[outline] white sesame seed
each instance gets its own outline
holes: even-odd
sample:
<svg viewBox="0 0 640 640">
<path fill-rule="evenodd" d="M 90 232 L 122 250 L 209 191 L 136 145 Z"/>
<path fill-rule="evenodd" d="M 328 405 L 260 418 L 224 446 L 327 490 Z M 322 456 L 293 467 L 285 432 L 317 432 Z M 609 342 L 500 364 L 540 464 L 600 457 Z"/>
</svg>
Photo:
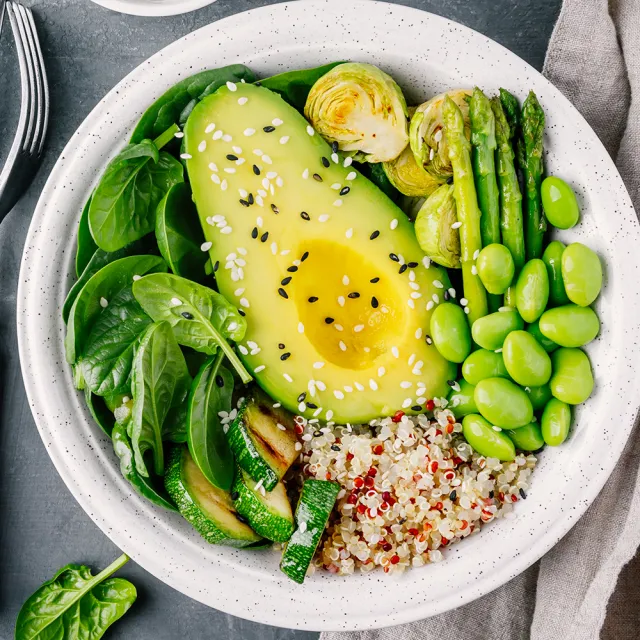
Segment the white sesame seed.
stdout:
<svg viewBox="0 0 640 640">
<path fill-rule="evenodd" d="M 414 291 L 412 293 L 411 291 L 410 297 L 413 299 L 418 299 L 422 297 L 422 295 L 420 292 Z"/>
<path fill-rule="evenodd" d="M 395 358 L 399 358 L 399 351 L 397 347 L 395 346 L 394 345 L 391 349 L 392 353 Z"/>
<path fill-rule="evenodd" d="M 266 197 L 268 195 L 266 191 L 262 189 L 259 189 L 257 192 L 258 195 L 262 197 Z"/>
<path fill-rule="evenodd" d="M 357 175 L 358 174 L 354 171 L 352 171 L 346 176 L 346 180 L 348 181 L 352 181 L 356 179 Z"/>
<path fill-rule="evenodd" d="M 323 381 L 317 380 L 315 382 L 316 387 L 321 391 L 325 391 L 326 390 L 326 386 Z"/>
<path fill-rule="evenodd" d="M 442 282 L 438 280 L 433 280 L 433 284 L 435 287 L 440 289 L 444 288 L 444 286 Z"/>
<path fill-rule="evenodd" d="M 269 192 L 270 190 L 271 195 L 275 195 L 275 190 L 273 185 L 270 185 Z"/>
<path fill-rule="evenodd" d="M 262 157 L 263 162 L 264 162 L 269 165 L 273 164 L 272 163 L 272 159 L 266 154 L 265 153 Z"/>
<path fill-rule="evenodd" d="M 175 138 L 180 139 L 184 137 L 184 132 L 180 131 L 179 131 L 174 134 L 174 136 Z"/>
<path fill-rule="evenodd" d="M 339 157 L 337 153 L 332 153 L 331 156 L 332 161 L 337 164 L 339 163 Z"/>
<path fill-rule="evenodd" d="M 350 228 L 346 230 L 345 235 L 348 239 L 352 238 L 353 234 L 353 230 L 354 229 Z"/>
<path fill-rule="evenodd" d="M 186 153 L 182 153 L 181 155 L 180 153 L 180 158 L 183 159 L 190 159 L 193 157 L 190 154 Z"/>
<path fill-rule="evenodd" d="M 270 246 L 271 251 L 273 255 L 276 255 L 278 251 L 278 247 L 276 242 L 272 242 Z"/>
<path fill-rule="evenodd" d="M 455 298 L 456 296 L 456 292 L 454 288 L 452 287 L 448 289 L 448 294 L 449 292 L 450 297 Z"/>
<path fill-rule="evenodd" d="M 468 300 L 466 298 L 462 297 L 460 300 L 460 304 L 463 306 L 467 306 L 468 304 Z"/>
<path fill-rule="evenodd" d="M 245 198 L 248 196 L 248 192 L 244 189 L 240 188 L 238 191 L 241 198 Z"/>
<path fill-rule="evenodd" d="M 339 347 L 342 351 L 346 351 L 347 350 L 347 346 L 346 345 L 343 341 L 339 341 Z"/>
<path fill-rule="evenodd" d="M 263 226 L 263 218 L 260 216 L 259 215 L 256 219 L 256 225 L 260 228 L 264 227 Z"/>
<path fill-rule="evenodd" d="M 359 391 L 363 391 L 365 388 L 363 385 L 356 381 L 354 384 L 355 388 Z"/>
<path fill-rule="evenodd" d="M 353 391 L 353 387 L 349 386 L 350 385 L 345 385 L 343 388 L 345 392 L 350 393 L 354 392 Z"/>
<path fill-rule="evenodd" d="M 273 171 L 271 171 L 266 173 L 266 178 L 269 180 L 271 180 L 277 177 L 277 172 Z"/>
<path fill-rule="evenodd" d="M 229 174 L 234 174 L 236 173 L 236 169 L 231 167 L 226 167 L 225 169 L 224 167 L 224 172 L 228 173 Z"/>
<path fill-rule="evenodd" d="M 377 382 L 373 379 L 369 379 L 369 387 L 374 391 L 378 390 L 378 386 Z"/>
<path fill-rule="evenodd" d="M 409 381 L 403 381 L 400 383 L 400 387 L 404 389 L 407 389 L 411 387 L 412 385 L 413 384 Z"/>
<path fill-rule="evenodd" d="M 214 123 L 209 123 L 205 129 L 205 134 L 208 134 L 215 130 L 216 126 Z"/>
<path fill-rule="evenodd" d="M 226 85 L 230 91 L 234 92 L 237 90 L 237 86 L 235 83 L 228 81 L 227 80 Z"/>
<path fill-rule="evenodd" d="M 225 179 L 224 178 L 220 184 L 221 188 L 222 191 L 226 191 L 228 186 L 227 180 Z"/>
<path fill-rule="evenodd" d="M 279 118 L 274 118 L 272 121 L 272 125 L 277 126 L 275 127 L 282 125 L 283 123 L 283 121 Z"/>
<path fill-rule="evenodd" d="M 108 302 L 106 298 L 102 297 L 100 299 L 100 305 L 102 308 L 106 308 L 108 306 Z"/>
<path fill-rule="evenodd" d="M 334 183 L 331 185 L 331 189 L 336 190 L 340 190 L 342 185 L 339 183 Z"/>
<path fill-rule="evenodd" d="M 222 140 L 225 142 L 231 142 L 232 140 L 232 136 L 228 134 L 226 134 L 222 136 Z"/>
<path fill-rule="evenodd" d="M 407 408 L 411 406 L 412 404 L 413 403 L 411 398 L 408 398 L 404 400 L 401 406 L 403 407 L 401 408 Z"/>
<path fill-rule="evenodd" d="M 336 389 L 336 390 L 333 391 L 334 396 L 338 399 L 344 399 L 344 393 L 341 391 Z"/>
<path fill-rule="evenodd" d="M 262 371 L 266 368 L 266 365 L 260 365 L 254 369 L 254 373 L 258 373 Z"/>
<path fill-rule="evenodd" d="M 308 179 L 309 175 L 309 170 L 308 168 L 304 170 L 302 174 L 303 179 Z"/>
<path fill-rule="evenodd" d="M 429 311 L 435 306 L 435 304 L 431 299 L 426 305 L 426 310 Z"/>
<path fill-rule="evenodd" d="M 451 224 L 451 228 L 453 229 L 457 229 L 461 227 L 462 226 L 462 222 L 458 221 L 456 222 Z"/>
<path fill-rule="evenodd" d="M 464 309 L 465 314 L 469 314 L 470 312 L 470 310 L 468 306 L 465 306 Z"/>
<path fill-rule="evenodd" d="M 286 144 L 289 141 L 290 137 L 288 136 L 282 136 L 279 141 L 282 145 Z"/>
<path fill-rule="evenodd" d="M 226 235 L 231 233 L 233 228 L 227 225 L 221 229 L 221 233 Z"/>
<path fill-rule="evenodd" d="M 411 280 L 410 280 L 409 284 L 410 288 L 417 291 L 420 287 L 419 286 L 415 281 Z M 410 272 L 410 274 L 412 273 L 414 272 Z"/>
<path fill-rule="evenodd" d="M 212 242 L 208 241 L 203 243 L 202 242 L 200 249 L 202 250 L 200 251 L 206 252 L 210 250 L 212 246 Z"/>
<path fill-rule="evenodd" d="M 439 298 L 438 294 L 435 294 L 435 292 L 432 296 L 432 300 L 437 304 L 439 304 Z"/>
<path fill-rule="evenodd" d="M 299 322 L 298 325 L 298 332 L 302 334 L 303 332 L 304 334 L 304 324 L 301 322 Z"/>
<path fill-rule="evenodd" d="M 284 183 L 283 180 L 284 179 L 280 176 L 279 175 L 276 179 L 276 184 L 278 187 L 282 187 Z"/>
<path fill-rule="evenodd" d="M 430 268 L 431 260 L 426 256 L 425 255 L 422 259 L 423 266 L 427 269 L 429 269 Z"/>
<path fill-rule="evenodd" d="M 222 130 L 218 130 L 213 134 L 212 139 L 212 140 L 216 141 L 223 137 L 224 134 Z"/>
<path fill-rule="evenodd" d="M 481 250 L 477 249 L 476 250 L 473 255 L 473 260 L 476 260 L 478 258 L 480 251 Z"/>
<path fill-rule="evenodd" d="M 422 336 L 422 328 L 418 328 L 415 332 L 415 338 L 419 340 Z"/>
<path fill-rule="evenodd" d="M 286 380 L 291 383 L 293 380 L 291 376 L 287 373 L 284 373 L 283 376 L 285 379 Z"/>
<path fill-rule="evenodd" d="M 342 283 L 344 286 L 348 286 L 350 282 L 350 280 L 348 276 L 346 275 L 344 275 L 342 279 Z"/>
<path fill-rule="evenodd" d="M 204 140 L 202 140 L 198 146 L 198 150 L 199 152 L 203 152 L 205 151 L 207 146 L 207 142 Z"/>
<path fill-rule="evenodd" d="M 300 402 L 298 406 L 298 411 L 301 413 L 305 412 L 307 407 L 306 404 L 304 402 Z"/>
<path fill-rule="evenodd" d="M 251 128 L 246 128 L 243 133 L 246 137 L 250 137 L 251 136 L 255 133 L 255 129 Z"/>
<path fill-rule="evenodd" d="M 256 342 L 254 341 L 248 340 L 247 342 L 247 346 L 253 349 L 257 348 L 258 346 Z"/>
<path fill-rule="evenodd" d="M 244 293 L 245 289 L 243 288 L 239 288 L 235 290 L 234 293 L 235 296 L 240 296 Z"/>
<path fill-rule="evenodd" d="M 238 104 L 242 106 L 243 105 L 244 105 L 248 102 L 248 98 L 243 96 L 238 99 Z"/>
<path fill-rule="evenodd" d="M 393 219 L 390 224 L 390 228 L 391 230 L 395 230 L 396 229 L 398 225 L 398 221 L 397 219 Z"/>
<path fill-rule="evenodd" d="M 249 308 L 250 305 L 248 300 L 244 297 L 240 299 L 240 305 L 246 308 Z"/>
<path fill-rule="evenodd" d="M 318 221 L 321 222 L 325 222 L 329 220 L 330 216 L 329 214 L 322 214 L 318 217 Z"/>
<path fill-rule="evenodd" d="M 337 323 L 333 325 L 336 330 L 340 332 L 343 331 L 343 326 Z"/>
<path fill-rule="evenodd" d="M 324 362 L 319 361 L 313 363 L 313 368 L 317 369 L 321 369 L 325 364 Z"/>
<path fill-rule="evenodd" d="M 238 347 L 239 351 L 244 355 L 248 355 L 248 349 L 243 345 L 239 344 Z"/>
<path fill-rule="evenodd" d="M 477 268 L 475 264 L 471 266 L 471 272 L 473 275 L 477 275 L 478 271 L 477 272 Z"/>
<path fill-rule="evenodd" d="M 215 184 L 219 184 L 221 183 L 221 179 L 220 178 L 217 174 L 214 173 L 210 175 L 211 179 Z"/>
<path fill-rule="evenodd" d="M 385 375 L 386 371 L 386 369 L 382 366 L 378 368 L 378 377 L 381 377 Z"/>
<path fill-rule="evenodd" d="M 495 425 L 494 426 L 493 424 L 492 429 L 497 432 L 501 432 L 502 430 L 501 428 Z"/>
<path fill-rule="evenodd" d="M 216 164 L 212 162 L 208 164 L 208 168 L 213 172 L 215 173 L 218 172 L 218 168 Z"/>
<path fill-rule="evenodd" d="M 413 299 L 409 299 L 407 302 L 408 306 L 412 309 L 416 308 L 415 307 L 415 303 Z"/>
<path fill-rule="evenodd" d="M 291 251 L 290 249 L 287 249 L 280 251 L 280 255 L 283 256 L 285 256 L 292 252 Z"/>
<path fill-rule="evenodd" d="M 411 366 L 412 366 L 414 361 L 415 361 L 416 355 L 414 352 L 413 354 L 411 354 L 408 360 L 408 365 Z"/>
<path fill-rule="evenodd" d="M 264 205 L 264 201 L 262 197 L 263 196 L 257 195 L 255 199 L 256 204 L 261 207 L 265 206 Z"/>
<path fill-rule="evenodd" d="M 362 331 L 365 327 L 365 325 L 363 324 L 358 324 L 353 327 L 354 332 L 358 333 Z"/>
<path fill-rule="evenodd" d="M 347 168 L 348 167 L 352 165 L 353 159 L 352 157 L 346 157 L 343 163 L 343 167 Z"/>
<path fill-rule="evenodd" d="M 343 200 L 341 199 L 337 199 L 333 202 L 333 206 L 337 207 L 342 206 L 343 202 Z"/>
<path fill-rule="evenodd" d="M 338 304 L 342 307 L 344 306 L 345 302 L 345 297 L 343 296 L 339 296 L 337 299 Z"/>
<path fill-rule="evenodd" d="M 312 126 L 308 125 L 306 129 L 308 135 L 312 136 L 316 133 L 315 132 Z"/>
</svg>

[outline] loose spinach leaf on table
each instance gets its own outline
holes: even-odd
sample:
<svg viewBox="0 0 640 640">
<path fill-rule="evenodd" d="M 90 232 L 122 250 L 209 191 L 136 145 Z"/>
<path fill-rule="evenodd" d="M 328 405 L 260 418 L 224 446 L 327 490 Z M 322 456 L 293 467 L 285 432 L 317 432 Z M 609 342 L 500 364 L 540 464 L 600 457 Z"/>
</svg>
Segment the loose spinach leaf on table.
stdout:
<svg viewBox="0 0 640 640">
<path fill-rule="evenodd" d="M 309 92 L 316 81 L 336 66 L 343 62 L 334 62 L 319 67 L 285 72 L 260 81 L 261 85 L 279 94 L 287 102 L 299 111 L 303 111 Z"/>
<path fill-rule="evenodd" d="M 93 239 L 89 226 L 89 210 L 91 202 L 90 196 L 83 208 L 79 224 L 76 242 L 77 243 L 75 267 L 77 277 L 81 276 L 98 247 Z"/>
<path fill-rule="evenodd" d="M 184 79 L 169 89 L 148 108 L 139 121 L 131 137 L 131 143 L 137 143 L 146 138 L 154 139 L 173 124 L 184 125 L 192 109 L 200 100 L 214 92 L 228 81 L 238 83 L 243 80 L 248 83 L 254 82 L 256 78 L 252 71 L 242 64 L 234 64 L 222 68 L 204 71 Z"/>
<path fill-rule="evenodd" d="M 160 252 L 174 274 L 181 276 L 193 281 L 202 283 L 205 279 L 205 264 L 209 259 L 208 253 L 201 251 L 201 246 L 205 241 L 203 232 L 189 186 L 185 183 L 180 183 L 172 186 L 158 206 L 156 214 L 155 234 Z"/>
<path fill-rule="evenodd" d="M 150 478 L 145 477 L 138 473 L 135 465 L 134 456 L 134 452 L 127 431 L 127 423 L 116 423 L 112 432 L 112 439 L 114 450 L 120 462 L 120 470 L 124 478 L 130 483 L 137 493 L 154 504 L 170 510 L 177 510 L 166 493 L 164 489 L 162 481 L 158 481 L 156 477 Z"/>
<path fill-rule="evenodd" d="M 158 322 L 150 325 L 143 335 L 137 348 L 132 367 L 132 383 L 133 409 L 128 431 L 134 453 L 135 466 L 138 473 L 146 478 L 150 476 L 144 457 L 149 450 L 153 456 L 154 470 L 157 475 L 164 475 L 163 439 L 166 439 L 163 428 L 171 409 L 178 407 L 184 402 L 192 381 L 187 369 L 185 360 L 168 322 Z"/>
<path fill-rule="evenodd" d="M 94 323 L 104 309 L 103 305 L 108 306 L 109 301 L 114 299 L 122 289 L 131 286 L 134 276 L 142 276 L 149 272 L 166 270 L 166 264 L 162 258 L 155 256 L 129 256 L 112 262 L 101 269 L 88 280 L 76 298 L 69 314 L 65 344 L 67 361 L 72 365 L 83 354 L 84 346 Z"/>
<path fill-rule="evenodd" d="M 233 389 L 233 375 L 221 364 L 225 354 L 221 350 L 218 355 L 206 362 L 194 380 L 189 395 L 187 425 L 187 441 L 192 458 L 209 482 L 222 490 L 230 491 L 234 476 L 234 458 L 229 446 L 219 415 L 221 411 L 230 412 Z"/>
<path fill-rule="evenodd" d="M 167 274 L 151 274 L 136 281 L 133 286 L 134 295 L 145 311 L 155 322 L 166 321 L 171 324 L 178 343 L 213 356 L 219 348 L 223 351 L 246 385 L 252 379 L 227 340 L 240 341 L 246 332 L 246 320 L 240 314 L 237 309 L 220 294 L 208 288 L 175 275 Z"/>
<path fill-rule="evenodd" d="M 97 576 L 93 576 L 90 569 L 85 565 L 69 564 L 62 568 L 48 581 L 43 584 L 22 606 L 17 619 L 14 640 L 97 640 L 102 637 L 109 627 L 126 613 L 136 599 L 137 593 L 135 586 L 125 579 L 109 577 L 130 559 L 123 555 L 114 562 Z"/>
</svg>

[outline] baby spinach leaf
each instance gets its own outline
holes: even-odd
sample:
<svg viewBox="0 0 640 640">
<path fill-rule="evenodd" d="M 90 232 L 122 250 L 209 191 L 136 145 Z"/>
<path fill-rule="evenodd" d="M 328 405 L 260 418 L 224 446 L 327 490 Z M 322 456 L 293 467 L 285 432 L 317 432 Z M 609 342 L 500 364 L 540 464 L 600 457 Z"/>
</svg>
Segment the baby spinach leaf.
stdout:
<svg viewBox="0 0 640 640">
<path fill-rule="evenodd" d="M 86 340 L 80 360 L 86 387 L 99 396 L 123 392 L 130 388 L 129 380 L 136 342 L 142 333 L 152 321 L 142 309 L 133 295 L 131 286 L 125 286 L 108 303 L 107 307 L 100 313 L 92 327 Z"/>
<path fill-rule="evenodd" d="M 65 345 L 67 361 L 71 364 L 75 363 L 82 353 L 91 328 L 109 301 L 114 299 L 122 289 L 130 286 L 135 276 L 141 276 L 149 272 L 166 270 L 166 264 L 160 257 L 152 256 L 129 256 L 112 262 L 101 269 L 88 280 L 76 298 L 70 311 L 67 326 L 67 333 L 65 339 Z"/>
<path fill-rule="evenodd" d="M 189 186 L 185 183 L 179 183 L 171 187 L 158 206 L 156 214 L 155 233 L 160 253 L 167 262 L 171 270 L 175 274 L 197 282 L 202 282 L 205 278 L 205 264 L 209 258 L 209 254 L 200 249 L 205 240 Z"/>
<path fill-rule="evenodd" d="M 187 434 L 188 447 L 193 459 L 203 474 L 211 484 L 225 491 L 230 491 L 234 476 L 234 458 L 218 414 L 221 411 L 230 412 L 233 389 L 233 375 L 221 364 L 225 354 L 221 350 L 216 357 L 208 360 L 203 366 L 193 382 L 188 400 Z"/>
<path fill-rule="evenodd" d="M 183 443 L 187 441 L 187 408 L 188 388 L 181 400 L 177 401 L 168 413 L 163 425 L 162 434 L 163 440 L 175 443 Z"/>
<path fill-rule="evenodd" d="M 62 568 L 48 581 L 43 584 L 24 604 L 19 613 L 16 624 L 15 640 L 96 640 L 102 637 L 109 627 L 126 613 L 136 599 L 137 593 L 135 586 L 125 579 L 109 577 L 130 559 L 124 554 L 97 576 L 93 576 L 90 569 L 85 565 L 69 564 Z"/>
<path fill-rule="evenodd" d="M 92 417 L 105 434 L 111 437 L 113 428 L 115 424 L 115 419 L 114 415 L 107 406 L 105 400 L 101 397 L 94 394 L 89 389 L 85 387 L 85 397 L 86 403 Z"/>
<path fill-rule="evenodd" d="M 98 248 L 91 234 L 89 227 L 89 210 L 91 202 L 91 195 L 84 206 L 80 220 L 77 235 L 76 259 L 75 264 L 77 277 L 79 278 L 89 263 L 97 248 Z"/>
<path fill-rule="evenodd" d="M 309 92 L 316 81 L 336 66 L 343 62 L 334 62 L 319 67 L 307 69 L 285 72 L 260 81 L 261 85 L 279 94 L 288 103 L 299 111 L 303 111 Z"/>
<path fill-rule="evenodd" d="M 246 385 L 252 379 L 227 340 L 241 341 L 246 331 L 246 320 L 239 313 L 237 309 L 220 294 L 208 288 L 175 275 L 167 274 L 153 274 L 136 281 L 133 286 L 134 295 L 145 311 L 155 322 L 166 321 L 172 325 L 178 343 L 213 356 L 219 348 L 223 351 Z"/>
<path fill-rule="evenodd" d="M 136 145 L 129 145 L 109 164 L 94 192 L 89 210 L 89 225 L 93 238 L 98 246 L 108 252 L 116 251 L 154 230 L 156 207 L 170 187 L 184 180 L 183 167 L 179 161 L 166 152 L 159 152 L 155 144 L 149 140 L 144 140 Z"/>
<path fill-rule="evenodd" d="M 164 438 L 163 426 L 171 409 L 183 403 L 191 383 L 185 360 L 173 334 L 170 323 L 158 322 L 150 325 L 142 336 L 134 358 L 132 369 L 132 383 L 133 405 L 132 415 L 128 430 L 133 450 L 136 469 L 139 474 L 145 477 L 150 475 L 144 459 L 145 453 L 150 450 L 153 456 L 155 474 L 160 475 L 164 474 L 164 459 L 162 442 Z"/>
<path fill-rule="evenodd" d="M 207 70 L 186 78 L 169 89 L 147 109 L 136 126 L 131 138 L 131 143 L 137 143 L 146 138 L 155 138 L 173 124 L 177 123 L 182 126 L 193 108 L 200 100 L 214 92 L 228 81 L 236 83 L 243 81 L 250 83 L 254 82 L 256 78 L 252 71 L 242 64 L 234 64 L 219 69 Z"/>
<path fill-rule="evenodd" d="M 112 438 L 114 450 L 119 459 L 121 472 L 123 476 L 141 496 L 153 503 L 164 508 L 175 511 L 176 509 L 165 491 L 161 481 L 154 481 L 156 478 L 147 478 L 139 474 L 135 466 L 133 449 L 127 433 L 127 423 L 116 423 L 112 432 Z"/>
</svg>

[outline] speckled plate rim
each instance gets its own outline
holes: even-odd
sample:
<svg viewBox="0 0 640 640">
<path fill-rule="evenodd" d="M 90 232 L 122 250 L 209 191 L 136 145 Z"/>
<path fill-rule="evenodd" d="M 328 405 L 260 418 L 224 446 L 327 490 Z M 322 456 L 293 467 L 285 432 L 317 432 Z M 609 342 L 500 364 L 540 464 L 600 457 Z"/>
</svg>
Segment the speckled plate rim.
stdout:
<svg viewBox="0 0 640 640">
<path fill-rule="evenodd" d="M 70 140 L 48 180 L 33 217 L 22 260 L 17 305 L 19 351 L 27 395 L 43 441 L 59 473 L 84 510 L 110 538 L 144 568 L 183 593 L 233 615 L 283 627 L 323 630 L 364 629 L 395 625 L 442 613 L 484 595 L 522 572 L 560 540 L 594 500 L 622 453 L 640 402 L 640 389 L 636 388 L 640 350 L 636 318 L 640 310 L 640 292 L 637 284 L 640 238 L 636 214 L 616 168 L 592 130 L 569 102 L 534 69 L 490 39 L 441 17 L 404 7 L 365 0 L 307 0 L 269 6 L 232 16 L 183 37 L 139 66 L 101 101 Z M 478 82 L 491 92 L 504 83 L 521 94 L 530 87 L 536 91 L 548 115 L 546 161 L 551 170 L 561 166 L 564 176 L 575 184 L 584 214 L 581 224 L 560 237 L 567 242 L 583 238 L 606 258 L 606 283 L 597 307 L 604 324 L 600 337 L 589 346 L 598 384 L 586 410 L 579 409 L 573 435 L 567 446 L 544 452 L 526 503 L 520 503 L 515 520 L 501 520 L 448 551 L 446 561 L 396 578 L 377 572 L 345 579 L 318 572 L 300 588 L 277 572 L 277 554 L 256 554 L 206 545 L 178 515 L 158 511 L 133 493 L 121 477 L 108 440 L 92 425 L 64 361 L 61 307 L 69 283 L 74 247 L 73 237 L 83 202 L 108 158 L 120 148 L 144 106 L 186 73 L 234 61 L 246 61 L 259 72 L 275 73 L 290 65 L 304 66 L 347 57 L 367 60 L 387 67 L 407 88 L 419 84 L 421 93 L 431 95 L 445 87 Z"/>
<path fill-rule="evenodd" d="M 159 17 L 177 15 L 187 13 L 208 6 L 217 0 L 91 0 L 96 4 L 114 11 L 126 14 L 141 16 Z"/>
</svg>

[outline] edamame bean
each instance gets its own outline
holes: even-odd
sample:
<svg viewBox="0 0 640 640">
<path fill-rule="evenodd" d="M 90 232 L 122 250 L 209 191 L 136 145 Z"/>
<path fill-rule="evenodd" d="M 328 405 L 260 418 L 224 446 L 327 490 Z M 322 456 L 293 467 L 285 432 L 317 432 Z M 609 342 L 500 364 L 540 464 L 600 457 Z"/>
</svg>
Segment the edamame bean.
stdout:
<svg viewBox="0 0 640 640">
<path fill-rule="evenodd" d="M 557 349 L 559 346 L 551 340 L 542 334 L 539 328 L 539 321 L 530 324 L 526 327 L 526 331 L 532 335 L 533 335 L 545 350 L 548 353 L 550 353 Z"/>
<path fill-rule="evenodd" d="M 543 410 L 547 403 L 552 398 L 552 394 L 548 384 L 544 384 L 544 385 L 532 387 L 525 387 L 524 390 L 527 394 L 532 404 L 534 411 L 535 412 Z"/>
<path fill-rule="evenodd" d="M 511 284 L 515 271 L 515 265 L 511 254 L 508 248 L 500 244 L 495 243 L 488 245 L 480 251 L 476 261 L 476 265 L 479 276 L 487 291 L 492 294 L 503 294 Z"/>
<path fill-rule="evenodd" d="M 474 393 L 474 399 L 481 415 L 493 425 L 508 429 L 514 429 L 528 424 L 533 419 L 533 410 L 531 402 L 525 392 L 514 383 L 503 378 L 486 378 L 477 384 Z"/>
<path fill-rule="evenodd" d="M 504 432 L 495 430 L 491 424 L 481 416 L 476 414 L 473 414 L 465 416 L 462 423 L 464 437 L 474 450 L 484 456 L 496 458 L 502 461 L 512 461 L 515 457 L 515 447 L 512 441 Z"/>
<path fill-rule="evenodd" d="M 565 245 L 557 240 L 548 245 L 543 254 L 542 259 L 547 268 L 549 280 L 549 304 L 552 306 L 558 306 L 568 304 L 569 300 L 566 293 L 562 276 L 562 255 L 565 249 Z"/>
<path fill-rule="evenodd" d="M 549 382 L 553 396 L 559 400 L 568 404 L 578 404 L 585 401 L 590 395 L 593 389 L 594 383 L 590 362 L 586 354 L 580 349 L 562 347 L 552 354 L 553 373 Z"/>
<path fill-rule="evenodd" d="M 599 258 L 596 253 L 581 243 L 573 243 L 566 248 L 562 256 L 562 275 L 566 292 L 570 301 L 581 306 L 588 306 L 597 298 L 602 286 L 602 266 Z"/>
<path fill-rule="evenodd" d="M 598 317 L 590 307 L 582 307 L 574 304 L 570 304 L 545 311 L 539 321 L 539 329 L 542 334 L 561 346 L 566 347 L 580 347 L 592 341 L 599 332 L 600 325 Z"/>
<path fill-rule="evenodd" d="M 569 229 L 577 224 L 579 217 L 579 206 L 574 192 L 570 186 L 560 178 L 553 176 L 549 176 L 542 181 L 541 188 L 541 197 L 544 210 L 548 221 L 554 226 L 560 229 Z"/>
<path fill-rule="evenodd" d="M 541 419 L 541 431 L 544 441 L 551 446 L 557 446 L 563 443 L 567 439 L 571 424 L 571 410 L 569 405 L 553 397 L 545 407 Z"/>
<path fill-rule="evenodd" d="M 517 279 L 515 296 L 517 309 L 524 320 L 530 323 L 538 319 L 544 311 L 548 301 L 549 295 L 549 280 L 546 267 L 543 261 L 539 259 L 532 259 L 525 264 Z"/>
<path fill-rule="evenodd" d="M 541 433 L 541 429 L 537 422 L 531 422 L 529 424 L 514 430 L 510 430 L 505 432 L 512 441 L 517 449 L 524 451 L 536 451 L 542 448 L 545 443 Z"/>
<path fill-rule="evenodd" d="M 488 350 L 495 350 L 502 347 L 505 339 L 510 332 L 523 329 L 524 323 L 518 312 L 513 309 L 493 313 L 475 320 L 471 328 L 473 340 L 481 347 Z"/>
<path fill-rule="evenodd" d="M 471 351 L 471 338 L 468 320 L 462 308 L 456 304 L 450 303 L 441 303 L 433 312 L 430 323 L 430 331 L 433 342 L 440 354 L 450 362 L 462 363 Z"/>
<path fill-rule="evenodd" d="M 479 412 L 474 400 L 474 394 L 475 386 L 462 379 L 458 381 L 460 387 L 460 391 L 452 391 L 449 397 L 449 404 L 446 406 L 453 412 L 455 417 L 458 419 L 470 414 Z"/>
<path fill-rule="evenodd" d="M 505 338 L 502 355 L 505 365 L 510 376 L 514 381 L 523 386 L 539 386 L 547 383 L 551 375 L 551 360 L 548 354 L 532 335 L 525 331 L 513 331 Z"/>
<path fill-rule="evenodd" d="M 462 375 L 467 382 L 474 385 L 486 378 L 492 378 L 497 377 L 510 378 L 503 360 L 502 353 L 480 349 L 468 355 L 462 366 Z"/>
</svg>

